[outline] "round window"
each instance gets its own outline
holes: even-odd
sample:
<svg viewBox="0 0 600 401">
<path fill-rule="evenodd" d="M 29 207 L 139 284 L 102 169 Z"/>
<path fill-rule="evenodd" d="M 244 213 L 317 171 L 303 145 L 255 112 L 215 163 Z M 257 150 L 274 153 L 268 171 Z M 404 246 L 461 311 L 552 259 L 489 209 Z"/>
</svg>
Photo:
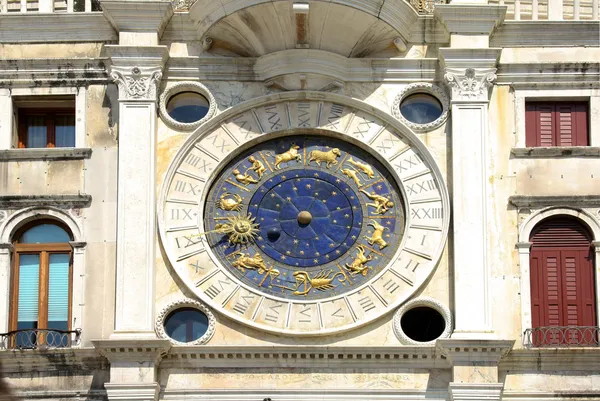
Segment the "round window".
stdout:
<svg viewBox="0 0 600 401">
<path fill-rule="evenodd" d="M 446 323 L 444 318 L 436 309 L 424 306 L 422 307 L 416 307 L 405 312 L 401 319 L 400 325 L 405 335 L 414 341 L 419 342 L 427 342 L 432 341 L 440 337 L 446 329 Z"/>
<path fill-rule="evenodd" d="M 189 343 L 199 339 L 208 331 L 209 325 L 209 320 L 206 314 L 199 310 L 194 308 L 182 308 L 171 312 L 164 321 L 164 329 L 167 335 L 174 340 L 181 343 Z"/>
<path fill-rule="evenodd" d="M 417 93 L 410 95 L 403 99 L 400 105 L 400 112 L 405 119 L 416 124 L 428 124 L 438 119 L 443 114 L 443 106 L 437 98 L 429 94 L 423 93 Z"/>
<path fill-rule="evenodd" d="M 182 123 L 193 123 L 202 119 L 208 114 L 210 105 L 208 100 L 200 94 L 195 92 L 181 92 L 171 97 L 168 101 L 166 108 L 168 115 L 175 120 Z"/>
</svg>

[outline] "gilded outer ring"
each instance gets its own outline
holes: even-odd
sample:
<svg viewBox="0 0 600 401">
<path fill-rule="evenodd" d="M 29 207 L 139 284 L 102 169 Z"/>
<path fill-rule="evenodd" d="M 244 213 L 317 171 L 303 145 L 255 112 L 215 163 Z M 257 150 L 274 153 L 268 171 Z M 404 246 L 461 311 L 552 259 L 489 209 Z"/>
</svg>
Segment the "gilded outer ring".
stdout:
<svg viewBox="0 0 600 401">
<path fill-rule="evenodd" d="M 227 317 L 257 329 L 285 335 L 304 336 L 318 336 L 330 333 L 337 333 L 360 327 L 396 309 L 421 287 L 431 275 L 438 263 L 446 243 L 449 226 L 449 197 L 442 175 L 433 158 L 425 146 L 408 127 L 389 115 L 363 102 L 340 95 L 329 93 L 304 91 L 281 93 L 260 97 L 241 104 L 220 114 L 218 119 L 213 119 L 194 132 L 185 142 L 174 158 L 165 176 L 160 198 L 158 220 L 160 237 L 173 268 L 181 266 L 177 260 L 175 249 L 170 249 L 166 223 L 165 204 L 170 186 L 175 174 L 190 150 L 226 123 L 246 112 L 256 115 L 256 111 L 262 107 L 279 105 L 287 109 L 296 102 L 313 102 L 321 107 L 326 104 L 344 105 L 353 117 L 359 113 L 378 120 L 382 124 L 382 128 L 403 141 L 416 153 L 428 170 L 435 184 L 443 212 L 437 238 L 430 256 L 430 261 L 425 264 L 421 274 L 411 287 L 377 309 L 371 314 L 337 327 L 323 326 L 317 329 L 306 330 L 286 328 L 275 327 L 243 317 L 225 308 L 226 302 L 217 303 L 197 288 L 190 279 L 182 277 L 187 286 L 207 304 Z M 385 156 L 375 148 L 340 130 L 333 130 L 317 125 L 271 131 L 263 129 L 259 135 L 250 139 L 239 137 L 234 150 L 229 151 L 220 158 L 219 165 L 210 175 L 206 181 L 200 204 L 204 202 L 208 189 L 219 173 L 239 152 L 266 140 L 296 133 L 316 133 L 330 136 L 350 142 L 367 150 L 387 168 L 399 187 L 403 197 L 407 199 L 404 184 Z M 220 263 L 216 262 L 219 271 L 242 288 L 261 296 L 265 300 L 281 301 L 274 297 L 265 295 L 247 287 L 231 277 Z M 388 265 L 386 269 L 352 294 L 344 295 L 337 298 L 346 298 L 355 295 L 376 281 L 392 266 L 398 267 L 398 259 Z M 400 248 L 394 259 L 402 252 L 407 238 L 403 238 Z M 289 307 L 302 304 L 302 301 L 289 303 Z M 217 260 L 208 248 L 208 252 L 213 261 Z M 409 200 L 406 213 L 410 216 Z M 203 223 L 200 217 L 198 224 L 202 227 Z M 410 224 L 410 218 L 407 218 L 407 228 Z M 319 302 L 324 304 L 329 298 Z"/>
</svg>

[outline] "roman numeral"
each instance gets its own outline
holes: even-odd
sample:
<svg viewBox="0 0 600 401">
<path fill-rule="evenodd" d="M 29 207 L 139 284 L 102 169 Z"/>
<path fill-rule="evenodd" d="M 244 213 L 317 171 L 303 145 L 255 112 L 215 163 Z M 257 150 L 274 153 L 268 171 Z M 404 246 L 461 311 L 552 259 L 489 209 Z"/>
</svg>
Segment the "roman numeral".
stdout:
<svg viewBox="0 0 600 401">
<path fill-rule="evenodd" d="M 410 270 L 413 272 L 415 272 L 418 267 L 420 264 L 420 263 L 411 259 L 412 260 L 409 260 L 405 267 L 405 269 Z"/>
<path fill-rule="evenodd" d="M 223 290 L 224 289 L 224 285 L 228 286 L 232 283 L 230 282 L 219 279 L 217 283 L 211 285 L 205 290 L 203 291 L 212 299 L 213 299 L 219 295 Z"/>
<path fill-rule="evenodd" d="M 278 321 L 280 313 L 280 308 L 284 305 L 280 304 L 276 304 L 272 306 L 271 306 L 265 317 L 265 321 L 269 321 L 270 322 L 275 323 Z"/>
<path fill-rule="evenodd" d="M 433 190 L 437 188 L 437 186 L 434 180 L 430 179 L 422 182 L 409 185 L 405 185 L 408 192 L 408 195 L 419 194 L 423 192 L 427 192 Z"/>
<path fill-rule="evenodd" d="M 304 317 L 300 317 L 299 322 L 302 323 L 310 323 L 312 319 L 311 313 L 311 307 L 307 307 L 298 313 Z"/>
<path fill-rule="evenodd" d="M 201 266 L 200 265 L 198 260 L 188 265 L 194 268 L 195 268 L 195 273 L 198 273 L 199 270 L 205 270 L 205 267 Z"/>
<path fill-rule="evenodd" d="M 245 127 L 250 124 L 248 122 L 246 119 L 242 120 L 243 116 L 236 117 L 233 121 L 239 128 L 241 134 L 245 135 L 244 139 L 248 139 L 250 135 L 251 131 L 251 127 L 247 128 Z"/>
<path fill-rule="evenodd" d="M 211 163 L 207 163 L 207 161 L 199 156 L 196 155 L 192 153 L 191 153 L 186 156 L 186 157 L 184 161 L 186 164 L 190 165 L 195 168 L 202 170 L 205 174 L 206 173 L 210 171 L 209 166 L 210 168 Z M 216 139 L 216 134 L 215 136 L 215 141 Z M 213 143 L 214 145 L 214 140 Z"/>
<path fill-rule="evenodd" d="M 443 208 L 415 208 L 411 210 L 411 214 L 412 218 L 419 219 L 427 219 L 425 218 L 434 219 L 439 219 L 443 218 Z"/>
<path fill-rule="evenodd" d="M 391 294 L 392 294 L 401 286 L 392 279 L 390 279 L 382 286 Z"/>
<path fill-rule="evenodd" d="M 297 124 L 301 127 L 310 127 L 310 103 L 302 102 L 298 104 L 298 116 L 299 124 Z"/>
<path fill-rule="evenodd" d="M 399 171 L 401 173 L 414 167 L 418 165 L 423 163 L 423 162 L 417 154 L 411 156 L 406 159 L 399 161 L 395 166 Z"/>
<path fill-rule="evenodd" d="M 344 314 L 339 312 L 343 311 L 342 310 L 342 308 L 340 308 L 330 315 L 333 317 L 341 318 L 344 318 Z"/>
<path fill-rule="evenodd" d="M 268 121 L 271 125 L 271 130 L 277 130 L 282 128 L 282 124 L 280 123 L 281 119 L 277 110 L 276 106 L 272 105 L 274 106 L 271 106 L 265 107 L 265 111 L 268 115 L 267 119 Z"/>
<path fill-rule="evenodd" d="M 375 124 L 375 121 L 372 121 L 364 120 L 358 124 L 356 128 L 356 131 L 352 134 L 355 135 L 360 135 L 362 139 L 366 135 L 370 129 L 372 124 Z"/>
<path fill-rule="evenodd" d="M 220 136 L 216 134 L 213 136 L 206 139 L 208 140 L 212 139 L 212 144 L 215 148 L 220 149 L 220 153 L 225 153 L 228 149 L 225 148 L 228 146 L 224 137 L 218 137 Z"/>
<path fill-rule="evenodd" d="M 183 246 L 183 248 L 187 248 L 189 247 L 203 242 L 203 238 L 199 236 L 198 237 L 186 236 L 182 236 L 184 237 L 179 237 L 175 238 L 177 246 L 180 250 Z"/>
<path fill-rule="evenodd" d="M 331 129 L 339 130 L 339 120 L 344 112 L 345 106 L 336 104 L 333 104 L 330 111 L 328 118 L 328 123 L 327 127 Z"/>
<path fill-rule="evenodd" d="M 362 307 L 364 312 L 367 312 L 375 308 L 375 305 L 369 296 L 367 296 L 358 300 L 359 305 Z"/>
<path fill-rule="evenodd" d="M 245 314 L 252 302 L 254 298 L 254 296 L 252 295 L 244 295 L 240 297 L 235 305 L 232 309 L 237 312 L 241 314 Z"/>
<path fill-rule="evenodd" d="M 191 220 L 193 219 L 191 213 L 192 213 L 192 209 L 171 209 L 171 219 L 174 220 Z"/>
<path fill-rule="evenodd" d="M 199 191 L 198 185 L 179 180 L 177 180 L 175 184 L 175 191 L 183 193 L 187 193 L 189 194 L 196 195 L 200 192 Z"/>
</svg>

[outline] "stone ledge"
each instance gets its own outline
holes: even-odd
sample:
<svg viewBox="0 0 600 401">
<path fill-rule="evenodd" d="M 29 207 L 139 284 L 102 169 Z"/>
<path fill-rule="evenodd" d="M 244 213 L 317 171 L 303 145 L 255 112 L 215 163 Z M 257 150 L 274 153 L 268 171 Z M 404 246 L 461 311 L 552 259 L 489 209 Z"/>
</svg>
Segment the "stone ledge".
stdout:
<svg viewBox="0 0 600 401">
<path fill-rule="evenodd" d="M 500 369 L 514 372 L 521 371 L 555 371 L 559 370 L 564 371 L 598 371 L 598 361 L 600 358 L 600 348 L 596 347 L 563 347 L 559 348 L 529 349 L 513 349 L 508 356 L 500 362 Z"/>
<path fill-rule="evenodd" d="M 11 208 L 9 209 L 22 208 L 36 206 L 49 206 L 49 205 L 63 209 L 77 208 L 81 208 L 90 206 L 92 199 L 91 195 L 85 194 L 76 194 L 74 195 L 4 195 L 0 196 L 0 208 Z"/>
<path fill-rule="evenodd" d="M 77 371 L 81 373 L 90 372 L 97 370 L 109 370 L 109 362 L 103 357 L 98 355 L 96 351 L 92 348 L 65 348 L 63 349 L 35 350 L 0 350 L 0 373 L 7 376 L 13 374 L 26 375 L 28 371 L 33 374 L 37 371 L 43 370 L 48 371 Z"/>
<path fill-rule="evenodd" d="M 552 158 L 561 157 L 600 157 L 600 147 L 573 146 L 575 147 L 537 147 L 515 148 L 511 148 L 511 158 L 545 158 L 554 157 Z"/>
<path fill-rule="evenodd" d="M 600 26 L 600 21 L 570 21 L 566 20 L 560 21 L 529 21 L 506 21 L 497 28 L 493 33 L 490 39 L 490 46 L 506 48 L 511 47 L 572 47 L 577 46 L 596 47 L 600 45 L 600 37 L 597 32 Z M 547 32 L 552 32 L 551 36 Z"/>
<path fill-rule="evenodd" d="M 0 162 L 5 161 L 26 161 L 49 160 L 69 160 L 90 159 L 92 152 L 92 148 L 27 148 L 25 149 L 18 149 L 0 150 Z"/>
<path fill-rule="evenodd" d="M 317 367 L 342 368 L 348 367 L 375 368 L 385 366 L 409 366 L 413 368 L 432 368 L 446 369 L 451 367 L 449 361 L 432 346 L 367 347 L 335 347 L 301 346 L 206 346 L 197 347 L 180 346 L 172 348 L 161 364 L 161 368 L 221 367 L 250 368 L 278 367 L 305 368 Z"/>
<path fill-rule="evenodd" d="M 517 207 L 530 207 L 557 206 L 562 205 L 575 206 L 592 207 L 600 205 L 600 195 L 575 195 L 553 196 L 543 196 L 521 195 L 514 195 L 509 197 L 509 203 Z"/>
</svg>

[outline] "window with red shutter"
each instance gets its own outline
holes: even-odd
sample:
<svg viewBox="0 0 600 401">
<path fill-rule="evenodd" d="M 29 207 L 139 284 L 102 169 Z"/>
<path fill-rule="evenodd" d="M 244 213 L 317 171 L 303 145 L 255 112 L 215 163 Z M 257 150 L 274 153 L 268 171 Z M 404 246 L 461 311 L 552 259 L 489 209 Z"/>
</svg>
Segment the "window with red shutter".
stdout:
<svg viewBox="0 0 600 401">
<path fill-rule="evenodd" d="M 596 326 L 595 292 L 593 260 L 594 254 L 591 247 L 591 236 L 587 228 L 575 219 L 562 217 L 545 220 L 534 229 L 531 236 L 532 246 L 530 256 L 531 299 L 532 311 L 532 324 L 534 328 L 554 326 L 553 335 L 533 339 L 534 345 L 562 344 L 577 343 L 592 340 L 579 338 L 581 331 L 567 329 L 566 326 Z"/>
<path fill-rule="evenodd" d="M 526 102 L 526 147 L 578 146 L 589 146 L 588 123 L 588 102 Z"/>
</svg>

